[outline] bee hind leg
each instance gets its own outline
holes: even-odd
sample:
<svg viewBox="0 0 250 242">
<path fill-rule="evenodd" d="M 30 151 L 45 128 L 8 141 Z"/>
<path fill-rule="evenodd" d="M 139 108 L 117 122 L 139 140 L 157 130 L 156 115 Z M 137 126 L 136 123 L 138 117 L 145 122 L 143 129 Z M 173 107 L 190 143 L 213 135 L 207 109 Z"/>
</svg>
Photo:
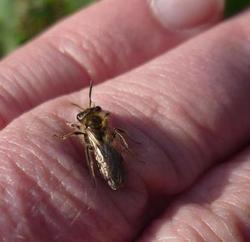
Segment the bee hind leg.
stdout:
<svg viewBox="0 0 250 242">
<path fill-rule="evenodd" d="M 117 128 L 114 128 L 113 131 L 114 131 L 113 135 L 113 139 L 116 139 L 114 138 L 119 137 L 120 140 L 122 144 L 123 149 L 129 151 L 129 147 L 128 144 L 126 140 L 122 134 L 123 133 L 124 133 L 126 132 L 122 130 Z"/>
<path fill-rule="evenodd" d="M 136 143 L 139 144 L 141 144 L 137 141 L 136 141 L 129 136 L 126 131 L 123 130 L 119 128 L 114 128 L 113 131 L 114 131 L 113 135 L 113 139 L 114 139 L 118 136 L 121 142 L 121 144 L 124 152 L 124 150 L 126 151 L 135 157 L 137 157 L 137 155 L 134 151 L 130 149 L 128 144 L 126 140 L 123 135 L 124 133 L 127 136 Z M 138 161 L 145 163 L 145 162 L 137 158 Z"/>
</svg>

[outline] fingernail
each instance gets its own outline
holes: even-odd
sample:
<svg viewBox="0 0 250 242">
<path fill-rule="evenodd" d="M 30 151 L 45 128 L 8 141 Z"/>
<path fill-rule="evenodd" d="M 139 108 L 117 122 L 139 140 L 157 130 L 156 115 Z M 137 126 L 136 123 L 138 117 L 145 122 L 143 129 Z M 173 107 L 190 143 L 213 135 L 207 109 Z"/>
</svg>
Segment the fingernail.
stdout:
<svg viewBox="0 0 250 242">
<path fill-rule="evenodd" d="M 222 17 L 224 8 L 224 0 L 150 0 L 150 6 L 152 10 L 154 15 L 163 26 L 170 30 L 179 31 L 184 30 L 188 30 L 198 28 L 201 26 L 208 25 L 215 22 L 217 20 Z"/>
</svg>

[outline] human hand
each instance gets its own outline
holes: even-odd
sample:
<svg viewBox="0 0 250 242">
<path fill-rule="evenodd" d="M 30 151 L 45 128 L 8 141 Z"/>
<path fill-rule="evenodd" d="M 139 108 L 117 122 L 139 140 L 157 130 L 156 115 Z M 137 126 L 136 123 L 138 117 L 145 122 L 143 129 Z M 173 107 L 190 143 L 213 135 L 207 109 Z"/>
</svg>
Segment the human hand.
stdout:
<svg viewBox="0 0 250 242">
<path fill-rule="evenodd" d="M 249 240 L 249 197 L 248 184 L 250 156 L 247 146 L 250 135 L 249 94 L 250 89 L 249 76 L 249 24 L 250 12 L 217 26 L 197 37 L 192 36 L 204 29 L 198 27 L 193 31 L 180 31 L 180 25 L 172 21 L 172 31 L 164 29 L 150 14 L 144 0 L 133 0 L 133 4 L 126 1 L 106 0 L 70 18 L 2 61 L 0 65 L 0 87 L 1 107 L 0 160 L 1 218 L 0 235 L 2 241 L 130 241 L 134 240 L 143 241 L 243 241 Z M 68 130 L 64 121 L 74 121 L 76 111 L 69 103 L 86 104 L 88 89 L 80 90 L 83 86 L 87 87 L 90 79 L 101 84 L 94 87 L 93 99 L 95 103 L 110 111 L 115 120 L 142 144 L 134 146 L 141 162 L 130 156 L 124 165 L 127 173 L 125 187 L 113 192 L 99 177 L 95 188 L 86 167 L 83 148 L 75 138 L 63 142 L 53 138 L 52 134 L 61 134 Z M 218 15 L 202 27 L 209 27 L 218 19 L 222 10 L 218 10 Z M 195 23 L 202 24 L 194 18 L 188 27 Z M 182 41 L 183 44 L 167 52 Z M 146 62 L 159 55 L 154 61 Z M 139 65 L 138 69 L 130 70 Z M 184 43 L 187 38 L 193 38 Z"/>
</svg>

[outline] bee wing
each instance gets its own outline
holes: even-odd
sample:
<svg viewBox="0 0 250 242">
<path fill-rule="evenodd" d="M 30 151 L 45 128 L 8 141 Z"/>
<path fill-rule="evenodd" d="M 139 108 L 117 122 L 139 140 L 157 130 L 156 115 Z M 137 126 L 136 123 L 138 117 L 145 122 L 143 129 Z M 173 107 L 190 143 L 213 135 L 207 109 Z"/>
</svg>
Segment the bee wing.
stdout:
<svg viewBox="0 0 250 242">
<path fill-rule="evenodd" d="M 89 141 L 90 144 L 93 150 L 95 160 L 96 160 L 99 171 L 104 180 L 106 180 L 110 187 L 115 190 L 119 188 L 121 186 L 124 177 L 122 164 L 123 162 L 123 158 L 119 152 L 109 143 L 107 142 L 103 142 L 99 141 L 94 133 L 90 130 L 88 130 L 87 133 Z"/>
<path fill-rule="evenodd" d="M 85 147 L 85 152 L 86 162 L 90 172 L 95 182 L 95 172 L 94 165 L 95 165 L 94 163 L 92 151 L 90 147 L 88 146 Z"/>
<path fill-rule="evenodd" d="M 119 188 L 123 182 L 124 178 L 123 163 L 123 158 L 119 152 L 113 147 L 110 145 L 105 143 L 102 148 L 102 150 L 105 162 L 104 161 L 105 165 L 103 168 L 105 173 L 106 179 L 110 187 L 115 190 Z M 100 172 L 102 173 L 101 169 Z"/>
</svg>

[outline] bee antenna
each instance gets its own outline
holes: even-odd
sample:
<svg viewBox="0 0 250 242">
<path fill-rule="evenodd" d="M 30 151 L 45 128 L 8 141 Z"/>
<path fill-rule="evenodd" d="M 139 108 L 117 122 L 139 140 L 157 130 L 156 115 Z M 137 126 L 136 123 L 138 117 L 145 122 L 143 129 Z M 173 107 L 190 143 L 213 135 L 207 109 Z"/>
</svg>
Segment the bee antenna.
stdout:
<svg viewBox="0 0 250 242">
<path fill-rule="evenodd" d="M 91 79 L 90 83 L 89 94 L 89 106 L 90 108 L 92 104 L 91 95 L 92 97 L 92 92 L 93 82 Z"/>
</svg>

